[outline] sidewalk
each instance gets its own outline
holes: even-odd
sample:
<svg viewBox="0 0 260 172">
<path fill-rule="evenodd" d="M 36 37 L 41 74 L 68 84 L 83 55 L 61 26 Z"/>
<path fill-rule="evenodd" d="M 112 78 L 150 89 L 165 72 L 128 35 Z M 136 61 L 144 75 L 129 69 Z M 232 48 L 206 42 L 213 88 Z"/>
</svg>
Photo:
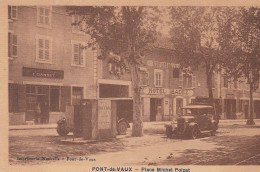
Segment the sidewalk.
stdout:
<svg viewBox="0 0 260 172">
<path fill-rule="evenodd" d="M 57 128 L 57 124 L 55 123 L 53 124 L 44 124 L 26 125 L 13 125 L 9 126 L 9 130 L 21 130 L 38 129 L 55 129 Z M 220 120 L 219 124 L 246 124 L 247 119 L 235 119 L 233 120 Z M 170 121 L 163 121 L 159 122 L 144 122 L 144 128 L 154 128 L 151 126 L 158 127 L 160 125 L 162 125 L 170 123 Z M 256 124 L 260 124 L 260 119 L 254 119 L 254 120 Z"/>
<path fill-rule="evenodd" d="M 53 124 L 42 124 L 26 125 L 11 125 L 9 126 L 9 130 L 22 130 L 37 129 L 55 129 L 57 128 L 57 124 L 55 123 Z"/>
</svg>

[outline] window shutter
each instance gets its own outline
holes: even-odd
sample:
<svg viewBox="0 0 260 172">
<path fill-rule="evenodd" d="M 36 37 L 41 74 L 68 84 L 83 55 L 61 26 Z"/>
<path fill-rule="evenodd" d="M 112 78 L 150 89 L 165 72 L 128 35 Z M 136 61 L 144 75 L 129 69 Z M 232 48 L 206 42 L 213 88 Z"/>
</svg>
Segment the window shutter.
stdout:
<svg viewBox="0 0 260 172">
<path fill-rule="evenodd" d="M 183 88 L 183 73 L 181 72 L 179 72 L 179 87 Z"/>
<path fill-rule="evenodd" d="M 12 54 L 13 56 L 17 56 L 17 35 L 13 35 L 13 39 L 11 40 L 13 40 L 12 45 Z"/>
<path fill-rule="evenodd" d="M 17 18 L 17 6 L 13 6 L 11 7 L 12 11 L 11 14 L 13 15 L 11 17 L 15 19 Z"/>
<path fill-rule="evenodd" d="M 45 40 L 45 59 L 48 60 L 50 59 L 49 54 L 50 51 L 48 50 L 50 49 L 49 44 L 50 44 L 49 40 Z"/>
<path fill-rule="evenodd" d="M 50 10 L 48 9 L 44 9 L 45 13 L 45 17 L 44 15 L 45 19 L 45 24 L 48 25 L 49 25 L 49 23 L 50 19 L 49 21 Z"/>
<path fill-rule="evenodd" d="M 83 63 L 83 54 L 84 50 L 81 46 L 81 44 L 79 44 L 79 64 L 82 65 Z"/>
<path fill-rule="evenodd" d="M 8 6 L 8 19 L 11 19 L 11 6 Z"/>
<path fill-rule="evenodd" d="M 44 40 L 42 39 L 37 40 L 39 41 L 39 47 L 38 45 L 39 53 L 38 51 L 39 55 L 39 59 L 44 59 L 44 49 L 43 51 L 44 47 Z"/>
<path fill-rule="evenodd" d="M 8 57 L 12 57 L 12 34 L 10 33 L 8 33 Z"/>
<path fill-rule="evenodd" d="M 193 76 L 192 74 L 192 88 L 196 88 L 196 76 Z"/>
<path fill-rule="evenodd" d="M 75 64 L 78 64 L 79 60 L 79 44 L 74 44 L 73 47 L 74 51 L 73 49 L 74 53 L 74 59 L 73 59 Z"/>
<path fill-rule="evenodd" d="M 61 89 L 61 111 L 64 112 L 65 112 L 66 108 L 67 105 L 71 105 L 71 87 L 69 86 L 62 86 Z"/>
</svg>

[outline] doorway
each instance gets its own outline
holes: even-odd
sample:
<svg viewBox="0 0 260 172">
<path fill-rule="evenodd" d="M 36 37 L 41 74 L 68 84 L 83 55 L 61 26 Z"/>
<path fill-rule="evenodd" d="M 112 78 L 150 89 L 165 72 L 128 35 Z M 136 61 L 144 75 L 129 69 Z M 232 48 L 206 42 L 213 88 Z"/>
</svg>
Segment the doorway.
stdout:
<svg viewBox="0 0 260 172">
<path fill-rule="evenodd" d="M 176 113 L 177 115 L 181 115 L 181 109 L 183 106 L 183 99 L 181 98 L 176 98 Z"/>
<path fill-rule="evenodd" d="M 260 100 L 255 100 L 254 103 L 254 111 L 256 115 L 256 119 L 260 119 Z"/>
<path fill-rule="evenodd" d="M 150 121 L 156 121 L 156 116 L 162 116 L 162 99 L 156 98 L 151 98 L 150 101 Z"/>
</svg>

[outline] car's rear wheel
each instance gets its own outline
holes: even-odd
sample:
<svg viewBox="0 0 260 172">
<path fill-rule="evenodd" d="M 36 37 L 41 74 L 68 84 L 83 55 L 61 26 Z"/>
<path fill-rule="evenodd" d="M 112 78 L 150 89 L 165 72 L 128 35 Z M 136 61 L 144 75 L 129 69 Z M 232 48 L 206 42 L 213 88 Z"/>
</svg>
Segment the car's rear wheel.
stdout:
<svg viewBox="0 0 260 172">
<path fill-rule="evenodd" d="M 192 127 L 190 131 L 190 135 L 192 139 L 197 139 L 199 136 L 199 130 L 197 126 L 193 126 L 195 127 Z"/>
<path fill-rule="evenodd" d="M 66 136 L 69 132 L 66 128 L 65 124 L 58 124 L 57 129 L 57 133 L 61 136 Z"/>
<path fill-rule="evenodd" d="M 124 121 L 120 121 L 117 126 L 117 128 L 118 134 L 123 135 L 125 135 L 127 130 L 127 123 Z"/>
</svg>

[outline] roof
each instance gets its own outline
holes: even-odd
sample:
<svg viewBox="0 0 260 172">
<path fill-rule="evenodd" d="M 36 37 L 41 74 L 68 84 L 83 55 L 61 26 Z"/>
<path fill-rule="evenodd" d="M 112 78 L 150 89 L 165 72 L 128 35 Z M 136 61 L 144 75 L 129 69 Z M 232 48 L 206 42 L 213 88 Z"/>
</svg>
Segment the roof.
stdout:
<svg viewBox="0 0 260 172">
<path fill-rule="evenodd" d="M 186 105 L 188 106 L 184 106 L 183 109 L 199 109 L 210 108 L 214 108 L 212 106 L 206 105 Z"/>
</svg>

